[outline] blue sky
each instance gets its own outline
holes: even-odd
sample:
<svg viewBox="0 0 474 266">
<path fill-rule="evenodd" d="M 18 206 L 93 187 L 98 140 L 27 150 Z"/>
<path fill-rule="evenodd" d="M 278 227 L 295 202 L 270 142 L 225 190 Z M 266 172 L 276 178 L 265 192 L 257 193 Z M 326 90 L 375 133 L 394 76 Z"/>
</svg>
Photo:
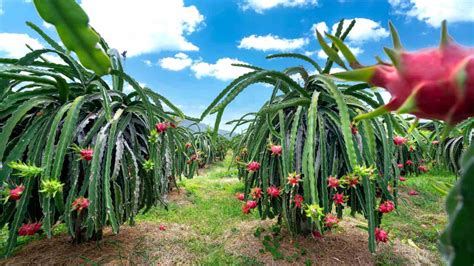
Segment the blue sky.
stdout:
<svg viewBox="0 0 474 266">
<path fill-rule="evenodd" d="M 270 69 L 281 70 L 288 66 L 301 65 L 313 70 L 299 61 L 291 60 L 266 60 L 265 55 L 281 52 L 292 52 L 305 53 L 323 64 L 324 58 L 314 36 L 314 28 L 331 32 L 333 25 L 342 19 L 357 19 L 357 23 L 349 38 L 349 45 L 358 55 L 359 60 L 367 64 L 374 63 L 374 55 L 382 55 L 382 48 L 391 44 L 387 24 L 390 19 L 396 26 L 406 49 L 411 50 L 438 45 L 441 19 L 448 19 L 450 33 L 458 43 L 468 46 L 474 46 L 474 0 L 274 0 L 78 0 L 88 13 L 93 26 L 104 36 L 111 46 L 121 51 L 127 50 L 129 56 L 125 63 L 126 70 L 139 81 L 160 93 L 182 108 L 187 114 L 197 117 L 219 92 L 236 77 L 246 70 L 232 67 L 230 63 L 243 62 Z M 30 0 L 0 0 L 0 57 L 17 57 L 26 52 L 25 42 L 36 48 L 45 46 L 44 42 L 23 23 L 28 20 L 36 23 L 57 39 L 54 29 L 43 23 L 37 14 Z M 260 85 L 254 85 L 241 94 L 226 111 L 223 121 L 237 118 L 248 112 L 256 111 L 269 96 L 270 89 Z M 208 117 L 205 122 L 212 123 L 213 117 Z"/>
</svg>

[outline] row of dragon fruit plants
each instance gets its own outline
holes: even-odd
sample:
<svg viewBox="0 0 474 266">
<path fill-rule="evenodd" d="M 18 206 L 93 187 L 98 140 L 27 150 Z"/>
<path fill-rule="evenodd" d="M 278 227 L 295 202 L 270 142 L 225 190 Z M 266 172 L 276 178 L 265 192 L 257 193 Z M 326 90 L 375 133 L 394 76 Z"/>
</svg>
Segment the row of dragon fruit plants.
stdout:
<svg viewBox="0 0 474 266">
<path fill-rule="evenodd" d="M 187 116 L 166 98 L 150 89 L 142 86 L 123 71 L 121 57 L 117 51 L 109 48 L 107 44 L 88 24 L 88 17 L 76 2 L 71 0 L 55 3 L 48 1 L 34 1 L 35 6 L 43 19 L 57 27 L 63 45 L 56 42 L 31 22 L 26 23 L 47 42 L 51 48 L 35 50 L 18 59 L 0 59 L 0 160 L 3 164 L 0 170 L 3 203 L 0 207 L 0 228 L 8 224 L 9 232 L 6 248 L 6 255 L 10 255 L 16 244 L 17 238 L 42 232 L 51 238 L 54 226 L 60 222 L 64 222 L 75 243 L 101 238 L 103 226 L 111 226 L 114 233 L 118 233 L 120 225 L 126 222 L 133 224 L 136 215 L 141 209 L 145 211 L 156 205 L 165 204 L 162 196 L 183 176 L 191 179 L 198 169 L 224 157 L 229 142 L 223 137 L 211 138 L 211 132 L 194 132 L 188 128 L 178 126 L 181 119 L 200 121 Z M 54 54 L 63 60 L 62 65 L 44 60 L 44 54 Z M 127 94 L 123 89 L 127 82 L 135 90 Z M 68 52 L 74 51 L 79 61 Z"/>
<path fill-rule="evenodd" d="M 468 104 L 473 98 L 473 67 L 472 50 L 460 47 L 450 39 L 443 23 L 441 48 L 412 53 L 404 51 L 394 27 L 390 25 L 395 49 L 385 49 L 393 64 L 381 61 L 375 66 L 363 67 L 343 42 L 356 21 L 343 31 L 341 22 L 335 35 L 317 35 L 321 46 L 329 58 L 323 67 L 309 57 L 297 54 L 274 54 L 267 58 L 292 57 L 303 60 L 317 70 L 314 76 L 304 67 L 290 67 L 281 72 L 245 65 L 253 71 L 234 80 L 211 104 L 198 120 L 188 117 L 162 95 L 140 85 L 123 71 L 120 56 L 88 24 L 88 17 L 74 0 L 54 3 L 36 0 L 34 4 L 43 19 L 56 27 L 64 47 L 53 40 L 32 23 L 26 23 L 50 44 L 51 49 L 35 50 L 19 59 L 1 59 L 0 84 L 0 160 L 5 163 L 0 171 L 6 200 L 1 207 L 1 226 L 9 225 L 9 235 L 6 251 L 10 256 L 18 237 L 43 231 L 51 238 L 54 223 L 64 222 L 75 242 L 101 239 L 103 226 L 111 226 L 114 233 L 118 233 L 120 225 L 126 222 L 133 224 L 135 215 L 163 202 L 162 195 L 168 192 L 175 178 L 192 177 L 196 169 L 223 157 L 230 142 L 216 134 L 224 110 L 242 90 L 254 83 L 263 82 L 273 86 L 273 95 L 255 115 L 247 115 L 234 123 L 247 129 L 233 140 L 233 149 L 245 191 L 236 197 L 243 201 L 242 210 L 246 214 L 256 209 L 263 219 L 277 217 L 294 234 L 308 234 L 319 237 L 337 225 L 347 207 L 352 214 L 360 213 L 368 220 L 369 251 L 375 252 L 377 241 L 389 241 L 386 230 L 380 227 L 382 217 L 393 212 L 398 204 L 398 183 L 404 181 L 406 175 L 417 174 L 443 166 L 463 175 L 466 168 L 459 164 L 461 154 L 469 144 L 473 110 Z M 218 113 L 213 132 L 193 132 L 178 125 L 181 119 L 198 121 L 212 113 Z M 448 228 L 444 241 L 447 253 L 463 254 L 453 243 L 458 227 Z M 369 90 L 373 86 L 385 87 L 392 95 L 392 100 L 385 106 L 380 94 Z M 419 118 L 436 119 L 442 122 L 420 123 L 402 118 L 401 113 L 411 113 Z M 65 64 L 50 63 L 41 56 L 46 53 L 56 54 Z M 329 75 L 333 63 L 352 71 Z M 300 85 L 289 77 L 297 72 L 305 83 Z M 124 82 L 130 84 L 135 91 L 128 94 L 123 93 Z M 438 66 L 427 75 L 425 65 Z M 69 52 L 75 52 L 79 63 Z M 457 213 L 449 213 L 454 221 Z M 466 204 L 460 210 L 469 210 Z"/>
<path fill-rule="evenodd" d="M 237 152 L 235 159 L 239 165 L 239 176 L 245 184 L 245 192 L 235 195 L 242 203 L 242 212 L 246 214 L 256 210 L 263 219 L 275 217 L 294 234 L 311 235 L 318 238 L 335 227 L 343 217 L 344 209 L 349 209 L 351 214 L 360 213 L 366 218 L 368 225 L 368 247 L 371 252 L 376 251 L 376 242 L 389 242 L 389 233 L 380 226 L 383 215 L 391 215 L 398 205 L 398 184 L 411 175 L 448 168 L 465 179 L 474 175 L 472 155 L 461 165 L 460 159 L 471 143 L 474 124 L 474 52 L 455 43 L 448 34 L 445 21 L 442 25 L 440 48 L 430 48 L 415 52 L 409 52 L 403 49 L 395 27 L 389 22 L 394 48 L 384 48 L 392 63 L 379 60 L 375 66 L 363 66 L 343 42 L 355 23 L 354 20 L 344 32 L 341 21 L 335 35 L 317 33 L 319 44 L 329 58 L 323 67 L 307 56 L 289 53 L 270 55 L 268 59 L 295 58 L 310 64 L 315 69 L 309 70 L 299 66 L 287 68 L 281 72 L 264 69 L 249 65 L 237 65 L 253 71 L 236 79 L 214 100 L 203 115 L 214 112 L 219 117 L 240 92 L 253 83 L 268 83 L 274 88 L 270 99 L 255 113 L 246 114 L 236 122 L 236 126 L 248 125 L 233 149 Z M 472 263 L 473 240 L 462 234 L 468 229 L 463 224 L 474 218 L 473 207 L 469 202 L 474 197 L 467 186 L 462 193 L 453 189 L 447 206 L 451 221 L 442 238 L 442 249 L 449 263 Z M 393 96 L 386 105 L 379 93 L 369 90 L 370 86 L 385 88 Z M 329 76 L 333 63 L 347 70 Z M 289 77 L 298 73 L 304 81 L 300 85 Z M 414 119 L 404 119 L 401 115 L 411 114 Z M 420 123 L 420 118 L 434 121 Z M 464 202 L 459 197 L 464 192 Z M 339 50 L 345 60 L 340 57 Z"/>
</svg>

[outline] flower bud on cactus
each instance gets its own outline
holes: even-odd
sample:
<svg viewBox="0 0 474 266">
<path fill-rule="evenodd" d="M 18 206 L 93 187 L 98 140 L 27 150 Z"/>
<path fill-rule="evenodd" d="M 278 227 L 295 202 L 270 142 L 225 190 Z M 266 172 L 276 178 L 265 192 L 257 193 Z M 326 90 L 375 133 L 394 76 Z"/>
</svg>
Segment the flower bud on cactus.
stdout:
<svg viewBox="0 0 474 266">
<path fill-rule="evenodd" d="M 148 172 L 153 170 L 154 168 L 154 162 L 150 159 L 151 160 L 146 160 L 143 164 L 143 166 L 144 170 Z"/>
<path fill-rule="evenodd" d="M 262 197 L 262 189 L 260 187 L 256 187 L 252 189 L 251 188 L 250 194 L 253 199 L 258 199 Z"/>
<path fill-rule="evenodd" d="M 359 115 L 356 120 L 373 117 L 389 111 L 396 111 L 400 113 L 411 113 L 420 118 L 443 120 L 452 125 L 474 116 L 474 58 L 474 49 L 463 47 L 457 44 L 447 35 L 446 22 L 442 23 L 442 40 L 439 48 L 430 48 L 414 52 L 407 52 L 402 49 L 395 29 L 391 25 L 393 39 L 396 44 L 395 49 L 384 49 L 394 64 L 390 65 L 382 64 L 364 68 L 360 68 L 352 71 L 334 73 L 333 75 L 341 79 L 355 81 L 363 81 L 375 86 L 386 88 L 392 97 L 389 103 L 377 109 L 371 113 Z"/>
<path fill-rule="evenodd" d="M 64 184 L 62 183 L 57 179 L 46 179 L 41 181 L 41 188 L 43 188 L 39 191 L 42 193 L 45 193 L 48 197 L 52 198 L 55 197 L 58 192 L 62 192 L 62 191 Z"/>
<path fill-rule="evenodd" d="M 150 135 L 148 137 L 148 141 L 153 144 L 157 143 L 158 141 L 158 136 L 159 136 L 158 132 L 154 129 L 150 131 Z"/>
</svg>

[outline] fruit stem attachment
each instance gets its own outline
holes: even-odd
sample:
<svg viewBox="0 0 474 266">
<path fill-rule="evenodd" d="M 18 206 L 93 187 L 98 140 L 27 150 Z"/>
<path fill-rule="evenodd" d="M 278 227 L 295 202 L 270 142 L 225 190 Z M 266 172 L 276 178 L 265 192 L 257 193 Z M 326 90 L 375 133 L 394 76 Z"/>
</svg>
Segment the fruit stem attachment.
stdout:
<svg viewBox="0 0 474 266">
<path fill-rule="evenodd" d="M 361 120 L 373 118 L 387 113 L 390 111 L 385 107 L 387 106 L 380 106 L 371 112 L 357 115 L 354 119 L 355 122 L 357 122 Z"/>
</svg>

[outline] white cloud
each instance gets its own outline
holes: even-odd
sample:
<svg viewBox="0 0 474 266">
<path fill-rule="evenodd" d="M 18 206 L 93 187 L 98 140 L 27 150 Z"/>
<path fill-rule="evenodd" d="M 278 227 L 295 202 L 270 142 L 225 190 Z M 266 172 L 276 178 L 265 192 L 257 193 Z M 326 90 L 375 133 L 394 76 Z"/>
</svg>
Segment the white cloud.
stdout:
<svg viewBox="0 0 474 266">
<path fill-rule="evenodd" d="M 313 33 L 316 38 L 317 34 L 316 36 L 316 30 L 320 32 L 322 34 L 326 33 L 324 32 L 329 32 L 329 29 L 326 23 L 324 22 L 320 22 L 313 25 L 311 29 L 312 34 Z"/>
<path fill-rule="evenodd" d="M 347 70 L 344 69 L 339 67 L 332 67 L 330 71 L 331 75 L 333 73 L 343 72 Z"/>
<path fill-rule="evenodd" d="M 144 60 L 142 61 L 146 66 L 150 67 L 154 66 L 153 65 L 152 61 L 147 59 L 148 60 Z"/>
<path fill-rule="evenodd" d="M 196 63 L 191 66 L 191 70 L 195 73 L 196 78 L 209 77 L 213 77 L 220 80 L 224 81 L 228 81 L 236 78 L 242 75 L 251 71 L 250 69 L 241 67 L 232 66 L 232 64 L 248 64 L 237 59 L 225 58 L 221 58 L 214 64 L 204 62 L 200 62 Z"/>
<path fill-rule="evenodd" d="M 169 57 L 163 58 L 159 60 L 159 64 L 162 68 L 167 69 L 173 71 L 179 71 L 184 69 L 192 65 L 193 61 L 187 54 L 182 53 L 178 53 L 173 57 Z"/>
<path fill-rule="evenodd" d="M 0 16 L 4 14 L 3 6 L 2 1 L 3 0 L 0 0 Z"/>
<path fill-rule="evenodd" d="M 310 5 L 315 6 L 319 3 L 318 2 L 317 0 L 244 0 L 244 1 L 241 6 L 243 10 L 251 9 L 258 13 L 262 13 L 266 10 L 274 8 L 281 6 L 282 7 L 293 7 L 312 6 Z"/>
<path fill-rule="evenodd" d="M 381 26 L 380 23 L 366 18 L 353 18 L 357 21 L 347 37 L 348 41 L 354 44 L 359 44 L 370 41 L 377 41 L 381 39 L 385 38 L 389 36 L 388 30 Z M 345 30 L 353 19 L 346 19 L 343 23 L 343 27 L 342 32 L 346 31 Z M 335 34 L 339 22 L 332 25 L 332 33 Z"/>
<path fill-rule="evenodd" d="M 128 51 L 128 56 L 131 57 L 142 54 L 162 51 L 166 50 L 173 51 L 195 51 L 200 49 L 197 46 L 187 40 L 186 35 L 195 32 L 203 23 L 204 17 L 195 6 L 185 6 L 183 0 L 168 0 L 164 1 L 150 0 L 82 0 L 81 5 L 89 15 L 91 25 L 101 34 L 112 47 L 122 51 Z"/>
<path fill-rule="evenodd" d="M 282 38 L 269 34 L 265 36 L 259 36 L 253 35 L 243 38 L 239 44 L 238 48 L 248 49 L 252 49 L 264 51 L 271 51 L 269 50 L 278 51 L 289 51 L 301 48 L 307 44 L 308 44 L 309 40 L 305 38 L 289 39 Z"/>
<path fill-rule="evenodd" d="M 28 45 L 34 49 L 40 49 L 44 47 L 37 39 L 33 38 L 26 34 L 14 33 L 0 33 L 0 54 L 3 54 L 3 56 L 11 58 L 19 58 L 23 56 L 30 51 L 26 45 Z"/>
<path fill-rule="evenodd" d="M 456 22 L 470 22 L 474 21 L 474 2 L 471 0 L 429 0 L 431 1 L 423 0 L 390 0 L 388 1 L 397 14 L 405 15 L 409 17 L 413 17 L 434 27 L 440 27 L 442 21 L 446 20 L 451 23 Z"/>
</svg>

